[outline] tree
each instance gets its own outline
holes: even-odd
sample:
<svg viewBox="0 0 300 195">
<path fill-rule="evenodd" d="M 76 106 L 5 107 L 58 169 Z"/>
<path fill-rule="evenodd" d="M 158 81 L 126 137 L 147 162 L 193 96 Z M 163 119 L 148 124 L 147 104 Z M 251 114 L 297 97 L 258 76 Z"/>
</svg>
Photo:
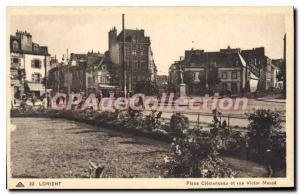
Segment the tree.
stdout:
<svg viewBox="0 0 300 195">
<path fill-rule="evenodd" d="M 220 83 L 220 79 L 218 77 L 218 69 L 214 66 L 213 66 L 209 68 L 207 72 L 207 82 L 209 89 L 215 89 L 216 85 Z"/>
<path fill-rule="evenodd" d="M 180 114 L 175 114 L 171 116 L 170 126 L 170 130 L 174 131 L 174 136 L 173 141 L 171 145 L 171 157 L 166 159 L 165 160 L 169 168 L 167 175 L 169 177 L 177 177 L 184 178 L 188 177 L 209 178 L 234 177 L 236 173 L 218 156 L 217 149 L 217 143 L 214 135 L 209 132 L 205 131 L 200 131 L 193 129 L 189 129 L 189 123 L 187 118 Z"/>
<path fill-rule="evenodd" d="M 248 143 L 250 150 L 250 152 L 255 154 L 258 158 L 258 160 L 262 161 L 268 168 L 270 172 L 270 176 L 272 176 L 273 168 L 275 166 L 285 166 L 286 150 L 286 144 L 285 133 L 281 132 L 281 118 L 279 113 L 271 110 L 259 109 L 254 112 L 254 113 L 249 115 L 248 119 L 250 122 L 249 127 L 250 132 L 248 134 L 249 138 Z"/>
<path fill-rule="evenodd" d="M 137 83 L 134 89 L 134 92 L 137 93 L 142 93 L 146 95 L 151 95 L 158 94 L 158 86 L 156 82 L 150 81 L 144 81 Z"/>
<path fill-rule="evenodd" d="M 194 81 L 194 73 L 191 71 L 185 71 L 183 75 L 183 82 L 186 84 L 192 84 Z"/>
</svg>

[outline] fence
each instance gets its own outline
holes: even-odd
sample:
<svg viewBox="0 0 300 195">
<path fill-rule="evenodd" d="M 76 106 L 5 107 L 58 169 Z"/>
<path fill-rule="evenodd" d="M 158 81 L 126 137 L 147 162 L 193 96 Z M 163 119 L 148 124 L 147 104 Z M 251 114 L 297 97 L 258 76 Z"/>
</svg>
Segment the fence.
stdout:
<svg viewBox="0 0 300 195">
<path fill-rule="evenodd" d="M 227 126 L 231 128 L 232 130 L 239 131 L 248 132 L 247 128 L 249 123 L 248 118 L 248 113 L 244 113 L 246 114 L 222 114 L 218 115 L 219 121 L 223 122 L 225 120 L 227 124 Z M 180 113 L 184 115 L 189 116 L 189 122 L 192 126 L 193 127 L 198 127 L 202 126 L 202 127 L 206 125 L 208 129 L 213 122 L 213 118 L 214 114 L 210 113 L 200 112 L 177 112 L 175 113 Z M 166 123 L 170 123 L 170 117 L 161 117 L 161 120 Z M 285 124 L 285 116 L 282 112 L 281 115 L 282 124 Z M 163 114 L 174 114 L 174 112 L 163 111 Z M 202 122 L 201 119 L 204 118 Z"/>
</svg>

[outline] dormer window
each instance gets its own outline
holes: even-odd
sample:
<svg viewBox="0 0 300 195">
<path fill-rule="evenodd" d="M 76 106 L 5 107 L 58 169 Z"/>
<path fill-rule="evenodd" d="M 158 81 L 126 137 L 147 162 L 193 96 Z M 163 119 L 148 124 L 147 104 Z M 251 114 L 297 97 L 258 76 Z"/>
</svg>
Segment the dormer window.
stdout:
<svg viewBox="0 0 300 195">
<path fill-rule="evenodd" d="M 34 53 L 39 53 L 39 46 L 38 45 L 34 45 L 33 48 Z"/>
</svg>

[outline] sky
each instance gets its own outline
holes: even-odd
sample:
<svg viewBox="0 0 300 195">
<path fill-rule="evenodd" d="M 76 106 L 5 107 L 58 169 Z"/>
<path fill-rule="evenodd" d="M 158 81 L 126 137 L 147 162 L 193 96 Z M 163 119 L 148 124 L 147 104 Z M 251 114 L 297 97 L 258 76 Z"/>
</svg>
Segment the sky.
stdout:
<svg viewBox="0 0 300 195">
<path fill-rule="evenodd" d="M 103 53 L 108 50 L 108 31 L 115 25 L 119 33 L 121 31 L 122 13 L 125 13 L 125 29 L 144 29 L 146 36 L 150 37 L 155 62 L 158 69 L 158 74 L 168 74 L 168 69 L 170 65 L 184 55 L 184 51 L 192 48 L 197 49 L 203 49 L 206 51 L 217 51 L 222 48 L 226 48 L 230 45 L 231 48 L 251 49 L 255 47 L 265 46 L 266 55 L 272 58 L 282 58 L 283 54 L 283 37 L 285 33 L 285 15 L 280 12 L 276 13 L 257 9 L 251 9 L 251 11 L 234 9 L 230 10 L 193 7 L 195 8 L 179 8 L 171 7 L 167 8 L 157 7 L 145 7 L 141 8 L 137 7 L 126 8 L 122 7 L 116 8 L 112 7 L 102 8 L 104 7 L 96 8 L 87 7 L 83 8 L 21 8 L 14 12 L 10 12 L 8 25 L 10 34 L 15 34 L 16 30 L 31 32 L 33 41 L 41 45 L 48 46 L 49 53 L 53 56 L 56 55 L 60 60 L 68 47 L 69 53 L 86 53 L 91 50 Z"/>
</svg>

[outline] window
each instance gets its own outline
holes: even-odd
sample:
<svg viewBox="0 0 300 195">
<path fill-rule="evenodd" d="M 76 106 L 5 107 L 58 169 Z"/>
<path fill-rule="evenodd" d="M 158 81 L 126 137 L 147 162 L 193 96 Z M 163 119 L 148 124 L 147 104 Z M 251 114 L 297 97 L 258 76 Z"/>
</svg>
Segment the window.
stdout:
<svg viewBox="0 0 300 195">
<path fill-rule="evenodd" d="M 12 58 L 11 59 L 11 67 L 14 68 L 19 68 L 21 66 L 21 62 L 19 58 L 14 57 Z"/>
<path fill-rule="evenodd" d="M 232 72 L 232 79 L 237 79 L 237 72 Z"/>
<path fill-rule="evenodd" d="M 88 77 L 88 87 L 91 87 L 92 83 L 92 78 L 90 77 Z"/>
<path fill-rule="evenodd" d="M 227 72 L 222 72 L 222 79 L 227 79 Z"/>
<path fill-rule="evenodd" d="M 137 53 L 136 50 L 132 50 L 132 55 L 135 56 L 136 56 Z"/>
<path fill-rule="evenodd" d="M 134 74 L 133 76 L 133 81 L 136 81 L 137 79 L 137 78 Z"/>
<path fill-rule="evenodd" d="M 17 41 L 13 41 L 12 48 L 13 46 L 13 51 L 15 51 L 19 50 L 19 45 Z"/>
<path fill-rule="evenodd" d="M 238 89 L 237 84 L 236 82 L 232 82 L 231 85 L 231 92 L 235 94 L 238 93 Z"/>
<path fill-rule="evenodd" d="M 34 68 L 41 68 L 41 60 L 37 59 L 35 59 L 31 61 L 31 67 Z"/>
<path fill-rule="evenodd" d="M 12 62 L 15 63 L 19 63 L 19 58 L 12 58 Z"/>
<path fill-rule="evenodd" d="M 137 70 L 140 70 L 140 63 L 138 62 L 136 62 L 137 68 Z"/>
<path fill-rule="evenodd" d="M 238 66 L 239 64 L 239 60 L 235 60 L 234 62 L 234 66 Z"/>
<path fill-rule="evenodd" d="M 133 69 L 136 70 L 138 70 L 138 62 L 136 61 L 134 61 L 134 65 Z"/>
<path fill-rule="evenodd" d="M 141 69 L 146 70 L 147 70 L 148 67 L 146 62 L 141 62 Z"/>
<path fill-rule="evenodd" d="M 130 53 L 130 49 L 129 48 L 125 48 L 125 57 L 128 57 Z"/>
<path fill-rule="evenodd" d="M 32 82 L 40 82 L 41 80 L 41 74 L 39 73 L 35 73 L 33 74 L 32 75 Z"/>
<path fill-rule="evenodd" d="M 39 47 L 37 45 L 33 45 L 33 49 L 34 53 L 39 53 Z"/>
</svg>

